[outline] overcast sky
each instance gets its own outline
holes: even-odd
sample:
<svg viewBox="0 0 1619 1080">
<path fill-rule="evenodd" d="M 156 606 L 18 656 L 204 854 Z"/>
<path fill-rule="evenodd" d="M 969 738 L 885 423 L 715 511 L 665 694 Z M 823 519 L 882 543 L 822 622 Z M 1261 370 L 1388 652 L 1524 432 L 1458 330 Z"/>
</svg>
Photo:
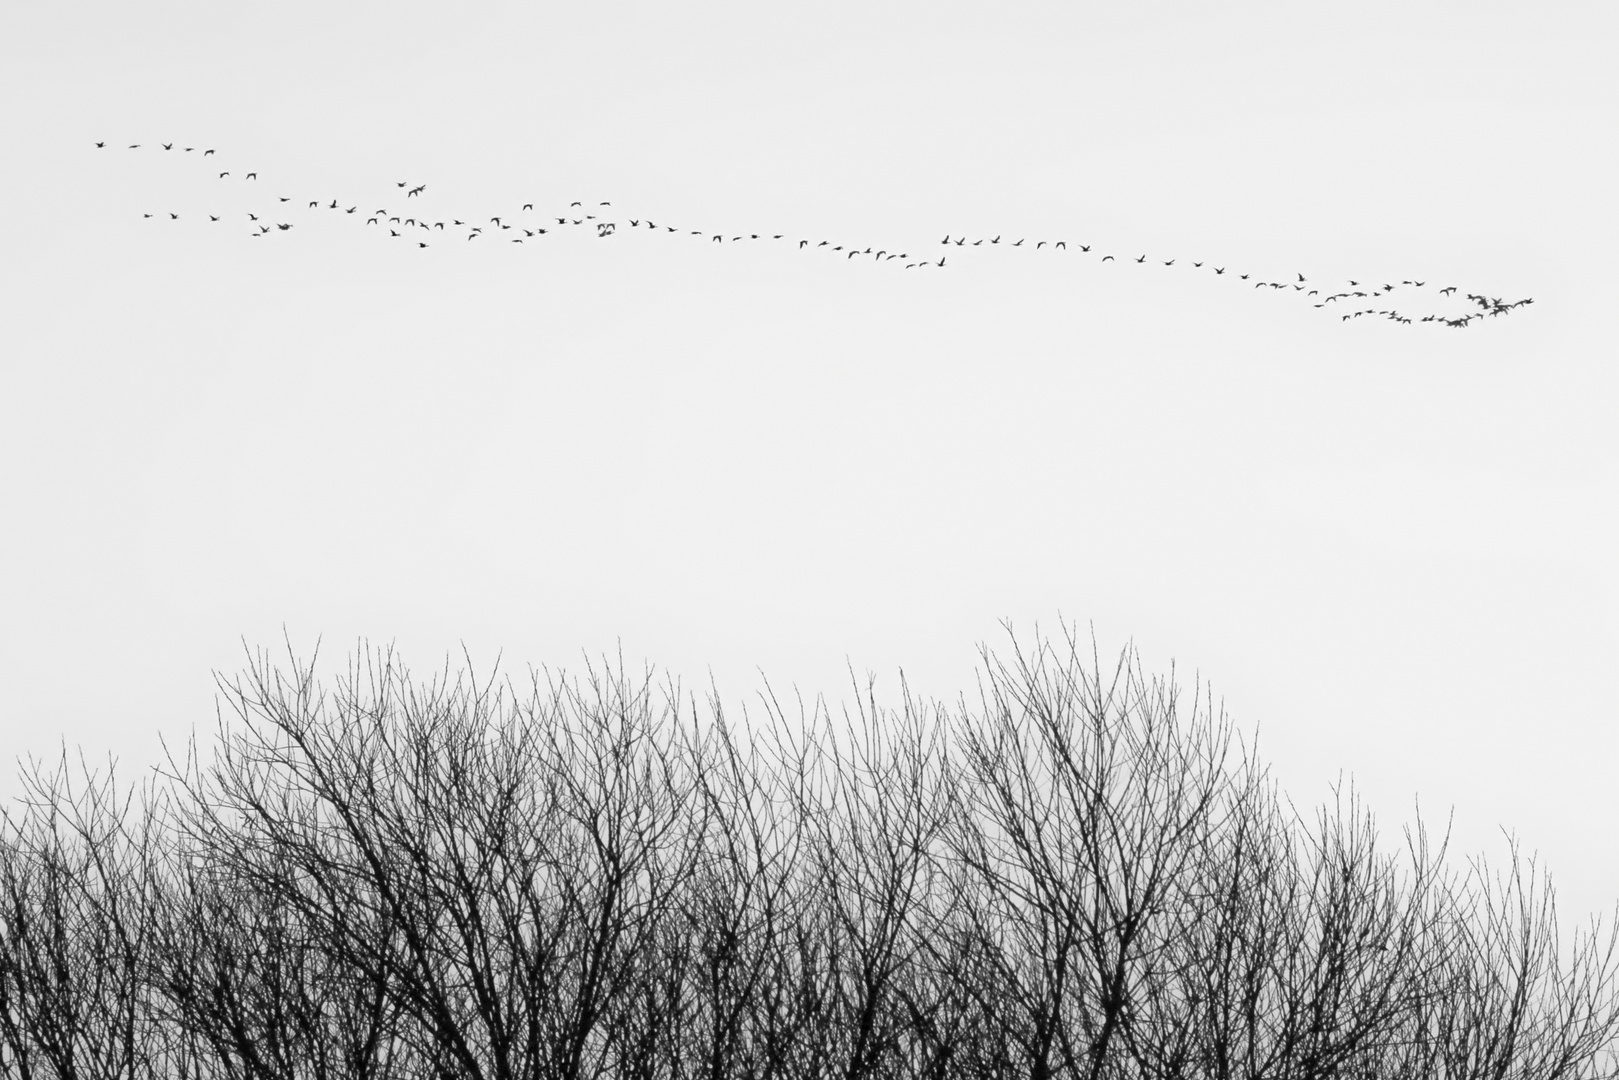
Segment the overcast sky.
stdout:
<svg viewBox="0 0 1619 1080">
<path fill-rule="evenodd" d="M 142 765 L 214 714 L 212 671 L 240 670 L 243 643 L 342 657 L 364 636 L 428 670 L 464 645 L 481 664 L 568 666 L 616 648 L 742 703 L 761 682 L 846 697 L 848 665 L 896 699 L 900 669 L 922 694 L 970 691 L 977 644 L 1073 621 L 1109 654 L 1133 640 L 1149 668 L 1207 680 L 1301 806 L 1320 801 L 1341 770 L 1366 793 L 1392 841 L 1418 798 L 1432 822 L 1455 808 L 1457 853 L 1498 849 L 1503 825 L 1552 868 L 1571 916 L 1619 898 L 1616 658 L 1619 653 L 1619 332 L 1614 329 L 1619 6 L 1596 2 L 890 3 L 74 2 L 24 2 L 0 13 L 0 761 L 70 745 Z M 1398 287 L 1371 306 L 1461 316 L 1468 291 L 1529 304 L 1461 328 L 1347 315 L 1355 297 L 1313 307 L 1351 280 Z M 365 222 L 376 210 L 448 223 L 425 233 Z M 517 245 L 490 217 L 555 226 Z"/>
</svg>

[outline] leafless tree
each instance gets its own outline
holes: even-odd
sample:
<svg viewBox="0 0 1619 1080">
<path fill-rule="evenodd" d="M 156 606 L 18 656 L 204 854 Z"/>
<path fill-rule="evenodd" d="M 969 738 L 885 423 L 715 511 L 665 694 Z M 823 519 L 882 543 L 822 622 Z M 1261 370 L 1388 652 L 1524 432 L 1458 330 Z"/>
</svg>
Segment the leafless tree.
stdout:
<svg viewBox="0 0 1619 1080">
<path fill-rule="evenodd" d="M 134 807 L 135 791 L 120 794 L 113 766 L 97 774 L 80 757 L 79 781 L 75 781 L 65 749 L 54 774 L 44 775 L 38 762 L 30 762 L 21 775 L 22 792 L 15 811 L 0 811 L 4 832 L 0 839 L 0 1072 L 24 1080 L 142 1080 L 163 1074 L 163 1045 L 143 969 L 152 922 L 151 892 L 159 862 L 156 801 L 151 788 L 143 789 L 140 806 Z"/>
<path fill-rule="evenodd" d="M 1110 675 L 1081 659 L 1071 636 L 1066 654 L 1043 645 L 1003 666 L 986 653 L 987 682 L 980 714 L 962 713 L 959 734 L 966 765 L 952 855 L 980 886 L 973 933 L 993 958 L 994 979 L 978 990 L 987 1007 L 1006 1011 L 1021 1070 L 1040 1080 L 1059 1075 L 1097 1079 L 1128 1074 L 1139 1009 L 1182 895 L 1203 822 L 1220 808 L 1229 724 L 1194 705 L 1187 731 L 1180 730 L 1177 698 L 1171 684 L 1146 681 L 1127 656 Z"/>
<path fill-rule="evenodd" d="M 1306 815 L 1293 808 L 1201 684 L 1185 699 L 1173 679 L 1149 678 L 1131 650 L 1106 667 L 1070 633 L 984 656 L 977 702 L 879 704 L 869 681 L 841 715 L 817 700 L 790 713 L 768 689 L 752 716 L 612 664 L 587 666 L 583 679 L 535 673 L 524 684 L 449 670 L 415 682 L 389 651 L 362 652 L 330 688 L 304 662 L 252 655 L 242 676 L 221 681 L 222 710 L 211 757 L 192 742 L 133 800 L 107 773 L 23 770 L 22 795 L 0 821 L 0 1073 L 24 1080 L 1005 1080 L 1594 1080 L 1612 1076 L 1619 1019 L 1615 924 L 1596 922 L 1565 940 L 1548 879 L 1513 844 L 1506 869 L 1453 873 L 1419 821 L 1391 846 L 1350 789 Z"/>
</svg>

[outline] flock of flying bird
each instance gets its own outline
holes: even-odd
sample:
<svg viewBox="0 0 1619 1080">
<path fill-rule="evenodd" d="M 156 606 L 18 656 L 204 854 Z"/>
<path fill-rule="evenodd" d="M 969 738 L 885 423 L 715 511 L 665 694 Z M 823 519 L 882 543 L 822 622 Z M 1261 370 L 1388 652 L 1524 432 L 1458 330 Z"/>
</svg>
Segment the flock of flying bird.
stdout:
<svg viewBox="0 0 1619 1080">
<path fill-rule="evenodd" d="M 613 237 L 621 228 L 697 237 L 715 243 L 786 241 L 799 249 L 838 255 L 847 261 L 862 257 L 908 269 L 945 268 L 949 250 L 935 258 L 907 252 L 766 233 L 731 234 L 684 228 L 616 213 L 608 200 L 587 209 L 580 199 L 559 212 L 541 217 L 528 202 L 514 213 L 492 216 L 484 223 L 411 211 L 409 200 L 423 195 L 428 185 L 398 180 L 395 193 L 406 200 L 403 209 L 378 208 L 364 212 L 364 225 L 382 237 L 427 249 L 452 230 L 467 241 L 481 240 L 525 243 L 564 229 L 593 230 L 599 239 Z M 1477 293 L 1461 294 L 1476 311 L 1464 307 L 1461 314 L 1408 315 L 1392 305 L 1392 293 L 1404 288 L 1416 303 L 1426 296 L 1454 298 L 1458 287 L 1451 285 L 1429 289 L 1426 280 L 1403 279 L 1397 283 L 1352 280 L 1331 291 L 1296 273 L 1297 280 L 1259 280 L 1208 260 L 1150 259 L 1145 253 L 1119 260 L 1112 254 L 1096 253 L 1101 263 L 1181 265 L 1259 289 L 1279 291 L 1311 301 L 1316 309 L 1332 309 L 1344 322 L 1363 317 L 1379 317 L 1406 325 L 1422 321 L 1461 329 L 1487 317 L 1497 317 L 1533 303 L 1532 297 L 1510 301 Z M 297 223 L 285 220 L 291 210 L 315 210 L 360 219 L 361 206 L 334 198 L 306 200 L 280 195 L 262 214 L 244 212 L 251 238 L 264 238 L 291 231 Z M 1005 236 L 971 239 L 964 235 L 945 234 L 942 248 L 993 247 L 1092 253 L 1093 245 L 1023 238 L 1003 243 Z M 129 144 L 127 150 L 156 149 L 204 158 L 215 156 L 215 149 L 161 142 L 156 144 Z M 258 182 L 258 172 L 214 167 L 217 181 Z M 178 221 L 179 212 L 144 212 L 146 219 Z M 209 223 L 226 223 L 226 215 L 207 213 Z M 95 148 L 105 150 L 109 144 L 97 140 Z"/>
</svg>

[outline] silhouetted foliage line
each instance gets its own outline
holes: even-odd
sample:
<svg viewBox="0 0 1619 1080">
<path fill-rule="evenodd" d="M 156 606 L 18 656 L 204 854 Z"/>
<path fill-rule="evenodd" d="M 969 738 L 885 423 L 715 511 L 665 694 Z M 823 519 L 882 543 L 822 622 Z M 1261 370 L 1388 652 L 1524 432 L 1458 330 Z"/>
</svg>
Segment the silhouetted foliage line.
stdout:
<svg viewBox="0 0 1619 1080">
<path fill-rule="evenodd" d="M 1205 691 L 1147 676 L 1129 650 L 1109 669 L 1069 638 L 985 653 L 977 702 L 879 704 L 869 684 L 844 714 L 766 695 L 752 717 L 617 666 L 588 667 L 582 678 L 533 674 L 526 687 L 448 670 L 417 682 L 388 650 L 359 653 L 331 687 L 295 656 L 283 667 L 259 653 L 230 681 L 210 756 L 194 741 L 134 793 L 86 766 L 26 767 L 0 842 L 0 1073 L 24 1080 L 584 1080 L 910 1080 L 1225 1080 L 1363 1078 L 1543 1080 L 1611 1076 L 1619 1018 L 1613 930 L 1595 922 L 1565 945 L 1548 879 L 1513 846 L 1509 867 L 1451 870 L 1419 822 L 1391 849 L 1351 792 L 1306 816 L 1293 809 Z"/>
</svg>

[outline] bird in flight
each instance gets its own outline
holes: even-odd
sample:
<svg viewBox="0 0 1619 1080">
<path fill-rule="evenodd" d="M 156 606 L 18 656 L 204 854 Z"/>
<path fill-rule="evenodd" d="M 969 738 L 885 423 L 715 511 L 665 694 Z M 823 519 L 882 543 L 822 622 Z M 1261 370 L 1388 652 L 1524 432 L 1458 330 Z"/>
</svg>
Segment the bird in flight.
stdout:
<svg viewBox="0 0 1619 1080">
<path fill-rule="evenodd" d="M 1435 322 L 1453 326 L 1467 326 L 1471 320 L 1500 316 L 1531 302 L 1528 298 L 1510 303 L 1500 298 L 1469 294 L 1468 299 L 1478 305 L 1479 311 L 1454 319 L 1438 313 L 1420 317 L 1422 322 Z M 858 255 L 873 255 L 878 263 L 900 259 L 905 269 L 947 265 L 946 259 L 910 261 L 907 254 L 884 250 L 874 251 L 873 246 L 845 245 L 823 240 L 817 246 L 845 254 L 846 263 Z M 1385 282 L 1381 288 L 1364 292 L 1342 292 L 1321 298 L 1321 290 L 1309 289 L 1307 295 L 1318 309 L 1350 295 L 1379 297 L 1394 292 L 1395 284 Z M 998 246 L 1003 243 L 1004 233 L 972 240 L 966 234 L 946 232 L 938 243 L 942 246 Z M 728 236 L 734 243 L 743 239 L 784 238 L 783 234 L 757 233 L 744 230 L 733 236 L 715 231 L 691 229 L 691 235 L 707 237 L 716 243 L 723 243 Z M 1255 283 L 1255 289 L 1292 290 L 1301 293 L 1306 292 L 1308 277 L 1295 270 L 1296 283 L 1264 279 Z M 1411 323 L 1417 320 L 1396 311 L 1369 308 L 1364 311 L 1352 312 L 1346 319 L 1368 314 L 1382 315 L 1393 321 Z M 614 223 L 595 220 L 596 214 L 582 214 L 582 218 L 571 219 L 571 224 L 580 225 L 595 221 L 599 235 L 605 237 L 615 230 Z M 308 202 L 309 209 L 342 210 L 339 199 L 332 197 Z M 424 194 L 426 185 L 400 181 L 395 186 L 405 190 L 406 199 Z M 1066 242 L 1036 238 L 1031 250 L 1066 249 Z M 399 223 L 400 219 L 379 209 L 374 216 L 365 219 L 367 224 Z M 444 222 L 432 223 L 411 218 L 404 225 L 426 229 L 445 229 Z M 523 228 L 514 242 L 544 234 L 547 230 Z M 645 221 L 650 230 L 657 231 L 656 225 L 647 218 L 626 218 L 632 230 Z M 259 236 L 268 233 L 271 227 L 260 223 L 256 214 L 248 213 L 258 231 L 251 235 Z M 1398 279 L 1402 285 L 1412 288 L 1425 287 L 1426 281 L 1414 279 Z M 489 219 L 501 231 L 512 230 L 501 215 Z M 1028 237 L 1005 243 L 1009 249 L 1030 246 Z M 1457 287 L 1448 286 L 1437 291 L 1441 296 L 1450 297 L 1456 295 Z M 278 231 L 287 232 L 293 227 L 293 221 L 275 223 Z M 1176 258 L 1160 259 L 1162 265 L 1170 269 L 1181 262 Z M 231 170 L 217 171 L 217 179 L 227 179 L 237 175 Z M 168 153 L 179 145 L 172 141 L 157 143 Z M 1210 266 L 1216 276 L 1224 276 L 1228 268 L 1224 266 Z M 1143 253 L 1133 259 L 1138 264 L 1146 264 L 1150 255 Z M 94 147 L 100 150 L 110 144 L 105 140 L 92 140 Z M 798 246 L 802 251 L 814 242 L 806 238 L 799 241 Z M 520 203 L 523 212 L 533 211 L 536 203 Z M 243 174 L 244 180 L 257 181 L 257 171 Z M 482 230 L 474 225 L 467 239 L 474 239 Z M 1093 245 L 1077 245 L 1080 252 L 1091 253 Z M 668 225 L 664 231 L 672 234 L 686 231 Z M 598 208 L 612 207 L 612 201 L 598 200 Z M 1200 269 L 1206 264 L 1203 260 L 1194 260 L 1190 265 Z M 170 221 L 179 221 L 181 214 L 169 211 Z M 574 200 L 569 205 L 573 208 L 582 208 L 583 200 Z M 557 225 L 569 224 L 570 218 L 557 217 Z M 283 196 L 277 199 L 281 205 L 296 200 Z M 1115 261 L 1115 256 L 1101 255 L 1101 262 Z M 221 215 L 208 213 L 208 220 L 218 222 Z M 346 216 L 358 213 L 355 205 L 345 211 Z M 1348 279 L 1352 290 L 1361 284 L 1358 280 Z M 1236 275 L 1243 281 L 1250 281 L 1250 273 Z M 208 147 L 201 156 L 214 155 L 214 149 Z M 141 149 L 144 144 L 128 144 L 130 149 Z M 399 231 L 390 228 L 390 236 L 399 237 Z M 454 218 L 456 226 L 463 226 L 462 218 Z M 198 147 L 186 146 L 185 152 L 194 152 Z M 162 214 L 143 214 L 147 219 Z M 425 242 L 418 242 L 419 249 L 428 246 Z"/>
</svg>

